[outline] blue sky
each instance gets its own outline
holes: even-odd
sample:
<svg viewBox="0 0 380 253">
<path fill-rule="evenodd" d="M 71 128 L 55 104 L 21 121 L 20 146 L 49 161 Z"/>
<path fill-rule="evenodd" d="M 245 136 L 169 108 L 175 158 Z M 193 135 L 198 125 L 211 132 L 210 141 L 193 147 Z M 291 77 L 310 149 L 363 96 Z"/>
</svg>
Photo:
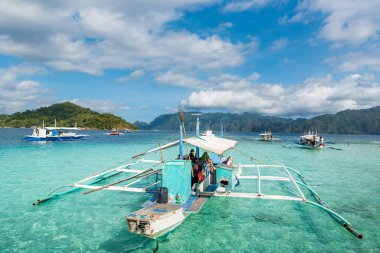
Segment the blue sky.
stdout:
<svg viewBox="0 0 380 253">
<path fill-rule="evenodd" d="M 262 0 L 222 1 L 208 0 L 156 1 L 152 0 L 126 1 L 118 0 L 100 1 L 42 1 L 2 0 L 0 4 L 0 113 L 6 114 L 65 101 L 70 101 L 97 111 L 114 113 L 130 121 L 150 121 L 160 114 L 175 112 L 180 106 L 186 110 L 237 112 L 253 112 L 268 115 L 288 117 L 309 117 L 326 113 L 334 113 L 346 109 L 362 109 L 380 105 L 380 15 L 380 0 L 359 1 L 355 0 L 308 0 L 302 1 L 280 0 Z"/>
</svg>

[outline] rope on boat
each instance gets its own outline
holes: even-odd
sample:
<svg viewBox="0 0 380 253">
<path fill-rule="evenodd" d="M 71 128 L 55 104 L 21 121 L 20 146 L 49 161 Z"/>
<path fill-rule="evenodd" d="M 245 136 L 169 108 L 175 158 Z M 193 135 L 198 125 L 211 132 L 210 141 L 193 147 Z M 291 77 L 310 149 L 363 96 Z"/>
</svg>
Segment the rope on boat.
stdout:
<svg viewBox="0 0 380 253">
<path fill-rule="evenodd" d="M 240 150 L 236 148 L 232 148 L 241 154 L 251 159 L 252 160 L 256 161 L 257 163 L 261 163 L 261 161 L 257 159 L 252 156 L 251 156 L 248 154 L 247 154 Z"/>
</svg>

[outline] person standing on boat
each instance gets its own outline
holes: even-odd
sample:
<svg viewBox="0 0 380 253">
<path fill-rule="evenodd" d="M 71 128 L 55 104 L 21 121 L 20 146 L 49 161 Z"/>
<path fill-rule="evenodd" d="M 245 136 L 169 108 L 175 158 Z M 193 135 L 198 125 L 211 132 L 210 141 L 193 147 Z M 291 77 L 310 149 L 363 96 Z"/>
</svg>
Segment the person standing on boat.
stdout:
<svg viewBox="0 0 380 253">
<path fill-rule="evenodd" d="M 194 188 L 194 184 L 197 184 L 199 182 L 198 169 L 198 165 L 194 164 L 192 166 L 192 175 L 191 182 L 192 188 Z"/>
<path fill-rule="evenodd" d="M 195 153 L 194 149 L 191 149 L 189 156 L 190 160 L 191 160 L 192 164 L 196 164 L 198 159 L 197 158 L 195 155 Z"/>
<path fill-rule="evenodd" d="M 207 152 L 204 152 L 204 153 L 201 158 L 201 162 L 204 167 L 209 167 L 209 168 L 211 172 L 215 171 L 215 169 L 213 165 L 213 163 L 209 156 Z"/>
</svg>

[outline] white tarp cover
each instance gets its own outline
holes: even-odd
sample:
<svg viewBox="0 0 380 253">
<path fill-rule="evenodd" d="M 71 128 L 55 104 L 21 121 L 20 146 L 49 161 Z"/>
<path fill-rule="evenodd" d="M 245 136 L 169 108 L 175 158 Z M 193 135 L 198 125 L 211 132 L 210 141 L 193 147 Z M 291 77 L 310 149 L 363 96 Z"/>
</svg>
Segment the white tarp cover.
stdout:
<svg viewBox="0 0 380 253">
<path fill-rule="evenodd" d="M 237 141 L 217 137 L 213 136 L 202 136 L 199 138 L 196 137 L 188 138 L 186 142 L 195 146 L 214 153 L 220 155 L 224 153 L 226 151 L 232 148 L 236 145 Z"/>
<path fill-rule="evenodd" d="M 183 142 L 187 142 L 187 143 L 219 155 L 223 154 L 226 151 L 232 148 L 236 145 L 237 141 L 232 140 L 213 136 L 200 136 L 199 138 L 197 137 L 190 137 L 192 138 L 183 139 Z M 153 152 L 159 151 L 160 149 L 164 149 L 169 148 L 175 146 L 179 144 L 179 141 L 175 141 L 173 142 L 172 142 L 150 150 L 140 154 L 134 156 L 131 158 L 136 158 L 142 155 L 144 155 Z"/>
</svg>

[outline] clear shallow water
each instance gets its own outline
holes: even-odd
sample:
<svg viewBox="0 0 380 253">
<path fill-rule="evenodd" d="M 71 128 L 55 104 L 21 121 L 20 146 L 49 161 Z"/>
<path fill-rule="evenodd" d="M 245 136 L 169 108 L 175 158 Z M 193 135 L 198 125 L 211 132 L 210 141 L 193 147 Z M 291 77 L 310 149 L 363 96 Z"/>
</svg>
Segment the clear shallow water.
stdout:
<svg viewBox="0 0 380 253">
<path fill-rule="evenodd" d="M 237 148 L 263 162 L 281 162 L 300 171 L 328 205 L 349 220 L 364 236 L 364 240 L 358 240 L 335 222 L 326 214 L 314 207 L 298 203 L 264 200 L 231 199 L 217 198 L 209 200 L 199 214 L 192 215 L 163 242 L 159 244 L 159 252 L 346 252 L 380 252 L 380 219 L 378 215 L 380 208 L 380 172 L 380 136 L 352 136 L 336 135 L 324 136 L 327 140 L 335 143 L 334 147 L 342 150 L 327 149 L 318 151 L 284 147 L 283 144 L 297 139 L 298 135 L 279 136 L 285 142 L 267 143 L 249 141 L 249 137 L 257 137 L 250 133 L 228 133 L 229 137 L 240 141 Z M 30 129 L 0 129 L 0 196 L 2 203 L 0 210 L 0 252 L 151 252 L 155 247 L 154 241 L 129 233 L 124 219 L 126 214 L 138 210 L 149 195 L 106 191 L 85 195 L 77 192 L 37 207 L 31 206 L 33 202 L 59 186 L 70 184 L 95 172 L 115 167 L 131 160 L 132 155 L 178 138 L 176 133 L 138 132 L 120 136 L 105 136 L 102 131 L 87 131 L 92 136 L 88 140 L 69 142 L 43 143 L 24 142 L 19 138 L 30 133 Z M 234 150 L 230 152 L 236 161 L 249 162 L 240 152 Z M 164 152 L 165 158 L 175 157 L 177 150 L 173 149 Z M 255 189 L 255 185 L 242 184 L 239 190 Z M 150 158 L 158 158 L 160 154 L 152 154 Z"/>
</svg>

